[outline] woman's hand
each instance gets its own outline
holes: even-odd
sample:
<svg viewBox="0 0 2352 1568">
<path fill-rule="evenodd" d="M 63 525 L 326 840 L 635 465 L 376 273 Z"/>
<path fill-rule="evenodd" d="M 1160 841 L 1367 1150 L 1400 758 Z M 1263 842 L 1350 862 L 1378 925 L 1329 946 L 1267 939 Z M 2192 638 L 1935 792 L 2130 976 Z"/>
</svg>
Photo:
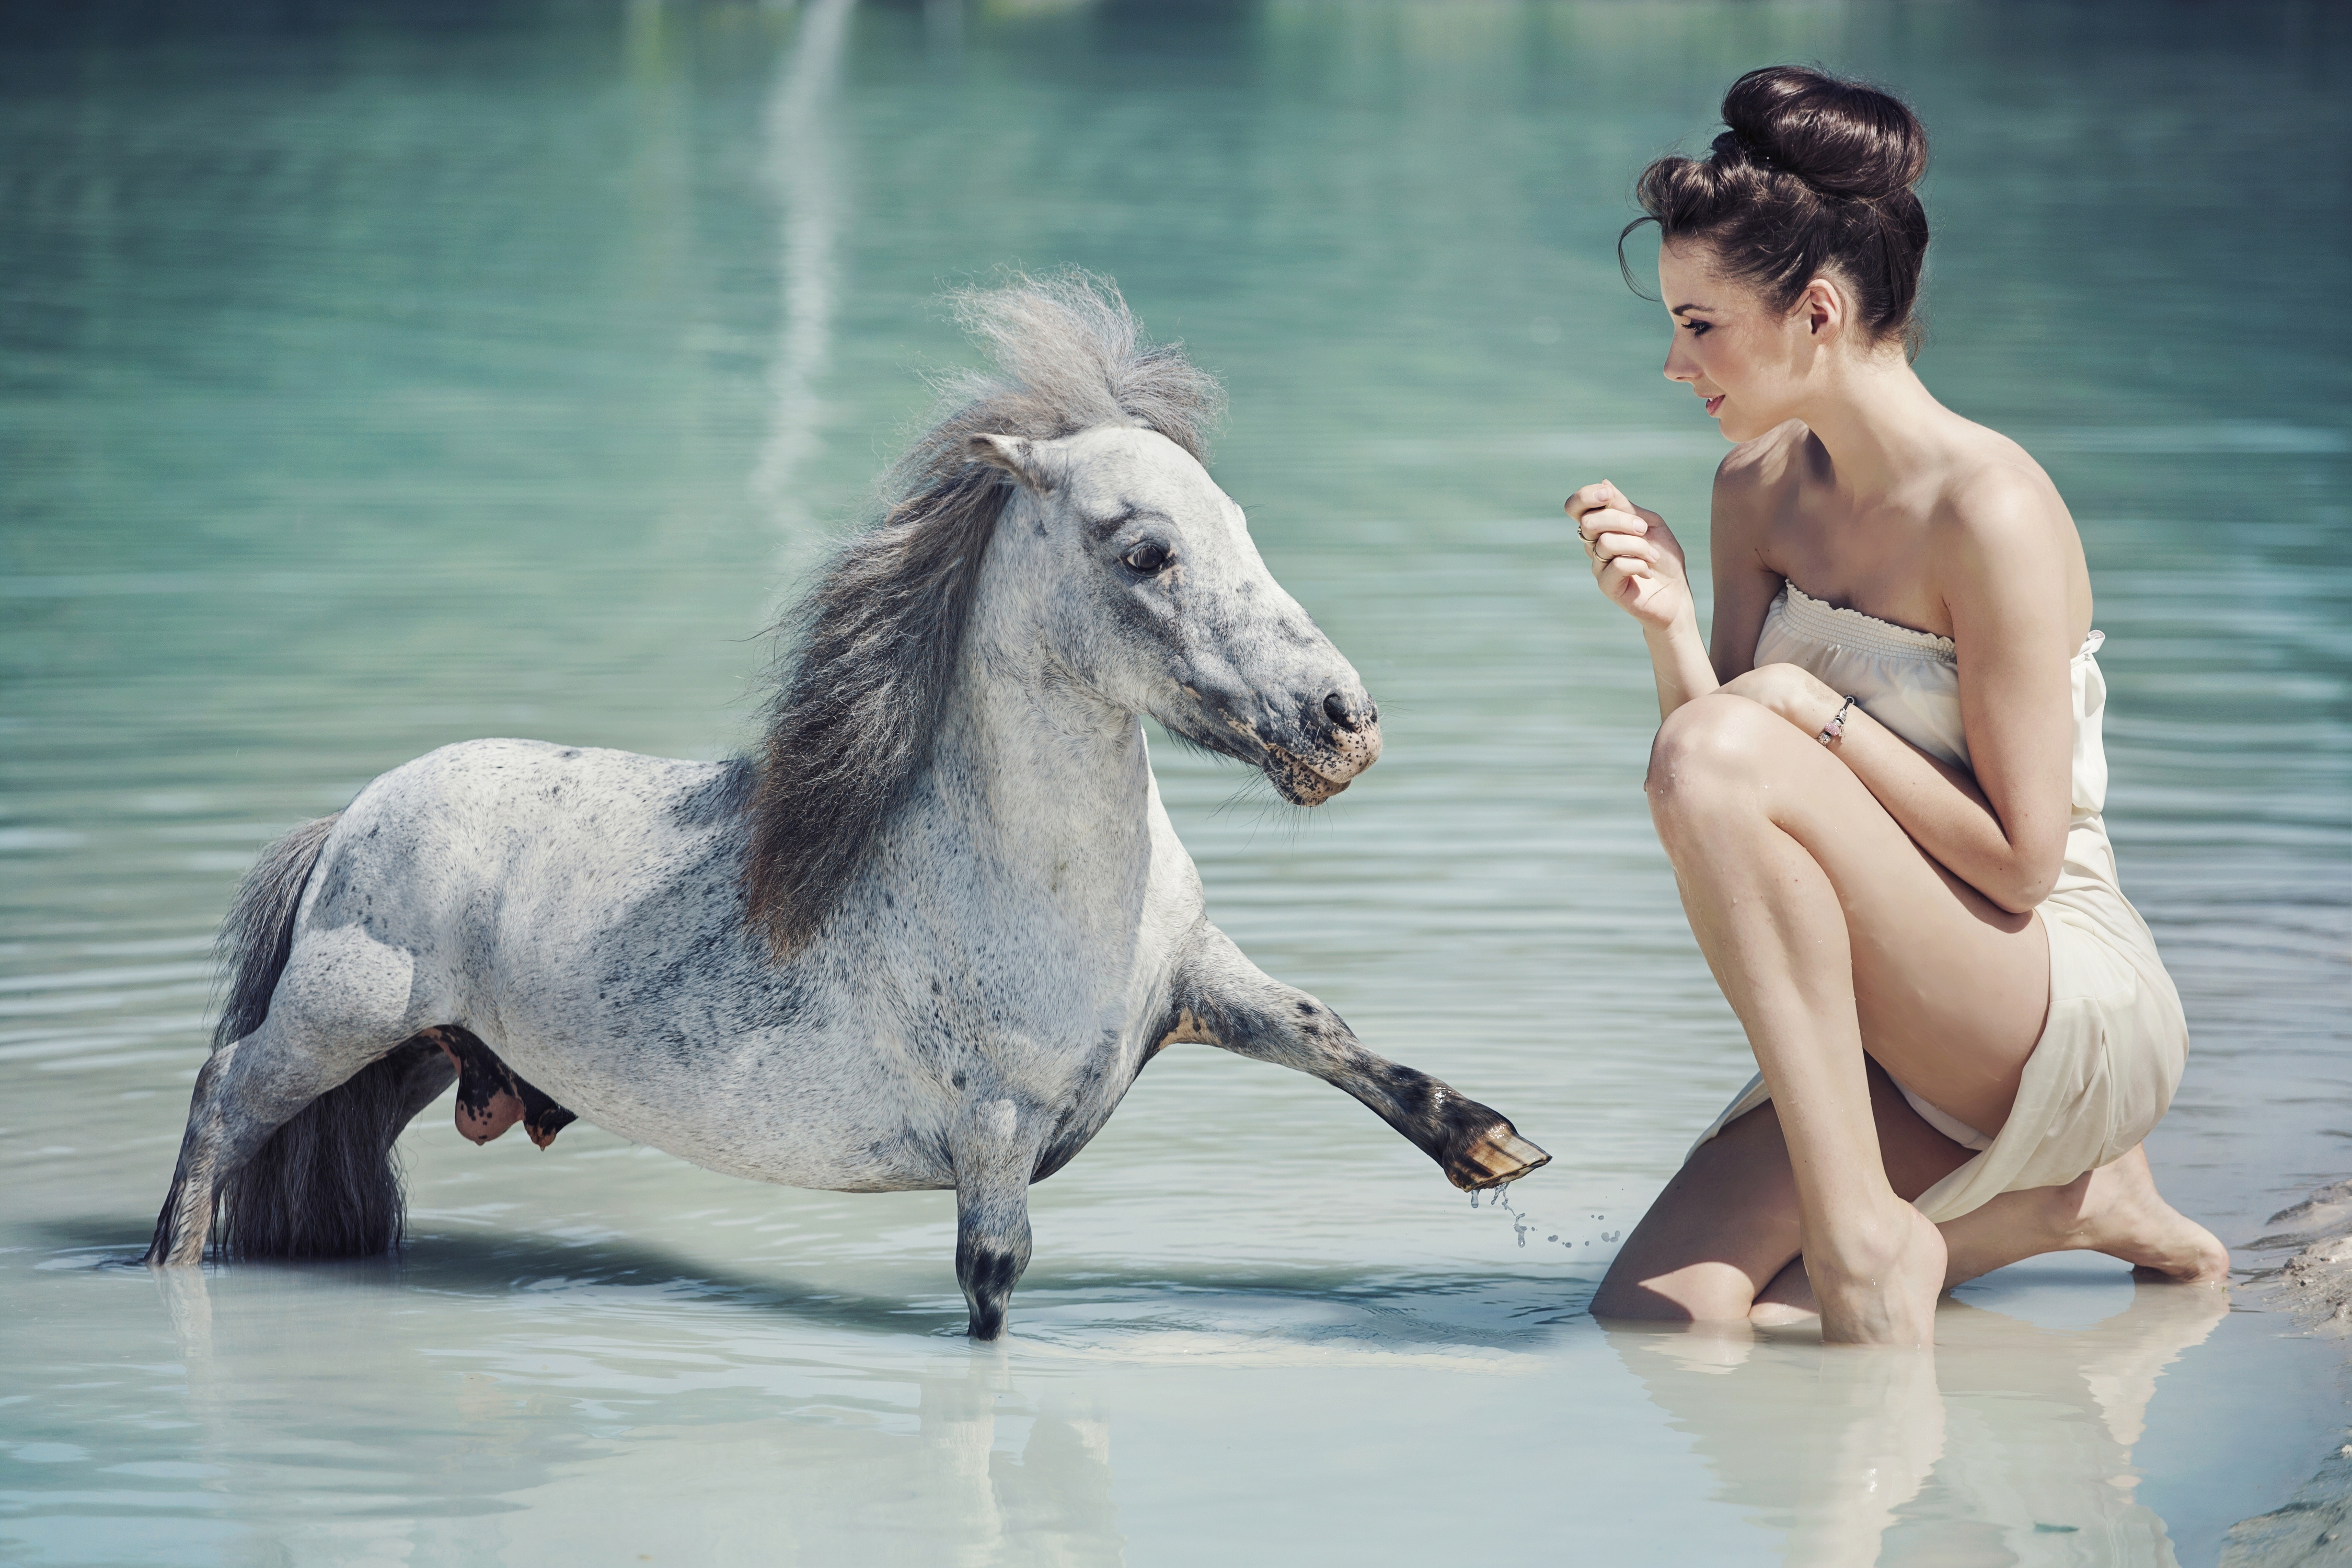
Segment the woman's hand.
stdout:
<svg viewBox="0 0 2352 1568">
<path fill-rule="evenodd" d="M 1810 736 L 1818 736 L 1843 705 L 1843 696 L 1809 671 L 1795 664 L 1777 663 L 1754 668 L 1727 681 L 1720 689 L 1759 703 Z"/>
<path fill-rule="evenodd" d="M 1684 551 L 1659 514 L 1636 507 L 1612 483 L 1602 481 L 1581 488 L 1566 503 L 1602 592 L 1637 619 L 1651 654 L 1662 717 L 1717 688 L 1717 678 L 1697 628 L 1695 603 L 1685 576 Z"/>
<path fill-rule="evenodd" d="M 1695 627 L 1695 606 L 1685 576 L 1684 552 L 1660 515 L 1636 506 L 1612 483 L 1605 480 L 1580 488 L 1566 503 L 1602 592 L 1647 628 L 1664 632 L 1688 619 Z"/>
</svg>

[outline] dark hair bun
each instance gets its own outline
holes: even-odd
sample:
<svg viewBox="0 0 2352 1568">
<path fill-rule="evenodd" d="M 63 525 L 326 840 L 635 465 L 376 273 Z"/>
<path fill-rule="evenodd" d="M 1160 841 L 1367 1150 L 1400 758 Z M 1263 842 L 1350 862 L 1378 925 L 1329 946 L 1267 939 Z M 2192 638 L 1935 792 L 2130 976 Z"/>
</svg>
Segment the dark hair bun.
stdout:
<svg viewBox="0 0 2352 1568">
<path fill-rule="evenodd" d="M 1646 216 L 1625 226 L 1619 244 L 1638 226 L 1654 221 L 1666 243 L 1690 237 L 1710 245 L 1723 271 L 1758 289 L 1775 309 L 1790 310 L 1812 278 L 1832 271 L 1851 289 L 1858 322 L 1871 342 L 1909 332 L 1929 232 L 1925 212 L 1912 188 L 1928 166 L 1926 130 L 1908 106 L 1884 90 L 1806 68 L 1778 65 L 1751 71 L 1736 80 L 1722 102 L 1725 132 L 1716 137 L 1709 158 L 1661 157 L 1642 173 L 1636 193 Z"/>
<path fill-rule="evenodd" d="M 1825 195 L 1881 201 L 1908 190 L 1927 172 L 1927 142 L 1924 127 L 1906 104 L 1885 91 L 1801 68 L 1775 67 L 1751 71 L 1736 81 L 1723 100 L 1721 113 L 1728 131 L 1715 145 L 1718 157 L 1726 152 L 1725 141 L 1757 163 L 1788 172 Z"/>
</svg>

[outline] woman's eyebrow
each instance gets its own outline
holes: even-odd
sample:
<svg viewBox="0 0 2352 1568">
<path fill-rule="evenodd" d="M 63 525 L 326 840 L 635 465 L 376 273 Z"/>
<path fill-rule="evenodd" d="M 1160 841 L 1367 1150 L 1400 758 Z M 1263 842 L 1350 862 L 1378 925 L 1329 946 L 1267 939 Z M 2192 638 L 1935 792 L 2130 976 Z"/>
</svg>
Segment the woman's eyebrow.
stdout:
<svg viewBox="0 0 2352 1568">
<path fill-rule="evenodd" d="M 1681 314 L 1696 310 L 1711 310 L 1712 307 L 1696 303 L 1685 303 L 1670 307 L 1670 314 Z"/>
</svg>

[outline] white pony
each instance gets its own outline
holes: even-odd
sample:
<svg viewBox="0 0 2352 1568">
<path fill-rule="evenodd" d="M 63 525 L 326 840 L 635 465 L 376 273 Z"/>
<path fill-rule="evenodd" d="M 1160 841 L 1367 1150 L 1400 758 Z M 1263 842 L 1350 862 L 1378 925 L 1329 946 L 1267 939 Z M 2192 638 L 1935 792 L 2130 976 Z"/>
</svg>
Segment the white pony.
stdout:
<svg viewBox="0 0 2352 1568">
<path fill-rule="evenodd" d="M 956 1268 L 975 1338 L 994 1338 L 1031 1249 L 1025 1193 L 1087 1144 L 1152 1055 L 1195 1040 L 1314 1074 L 1361 1100 L 1470 1190 L 1515 1180 L 1549 1159 L 1495 1111 L 1365 1049 L 1328 1007 L 1261 973 L 1205 917 L 1201 883 L 1160 802 L 1137 716 L 1265 771 L 1286 799 L 1315 805 L 1379 757 L 1378 715 L 1353 669 L 1266 571 L 1234 506 L 1198 460 L 1219 389 L 1171 347 L 1145 345 L 1114 289 L 1075 276 L 964 296 L 961 308 L 998 367 L 951 388 L 951 408 L 898 466 L 887 514 L 847 545 L 800 610 L 793 659 L 758 759 L 698 763 L 509 739 L 457 743 L 394 770 L 268 850 L 241 892 L 222 937 L 234 978 L 147 1260 L 194 1264 L 217 1227 L 226 1256 L 296 1258 L 377 1254 L 398 1244 L 402 1200 L 389 1150 L 402 1126 L 458 1079 L 458 1130 L 482 1142 L 520 1121 L 542 1145 L 576 1115 L 711 1169 L 758 1180 L 850 1192 L 952 1187 L 959 1194 Z"/>
</svg>

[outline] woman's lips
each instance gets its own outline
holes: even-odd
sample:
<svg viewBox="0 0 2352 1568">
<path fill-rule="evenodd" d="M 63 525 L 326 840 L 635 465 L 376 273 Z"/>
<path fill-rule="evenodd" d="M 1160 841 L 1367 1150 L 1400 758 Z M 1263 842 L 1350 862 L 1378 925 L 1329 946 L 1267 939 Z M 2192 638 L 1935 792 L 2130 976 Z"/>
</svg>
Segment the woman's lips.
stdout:
<svg viewBox="0 0 2352 1568">
<path fill-rule="evenodd" d="M 1727 395 L 1717 395 L 1705 399 L 1705 410 L 1710 417 L 1717 416 Z"/>
</svg>

